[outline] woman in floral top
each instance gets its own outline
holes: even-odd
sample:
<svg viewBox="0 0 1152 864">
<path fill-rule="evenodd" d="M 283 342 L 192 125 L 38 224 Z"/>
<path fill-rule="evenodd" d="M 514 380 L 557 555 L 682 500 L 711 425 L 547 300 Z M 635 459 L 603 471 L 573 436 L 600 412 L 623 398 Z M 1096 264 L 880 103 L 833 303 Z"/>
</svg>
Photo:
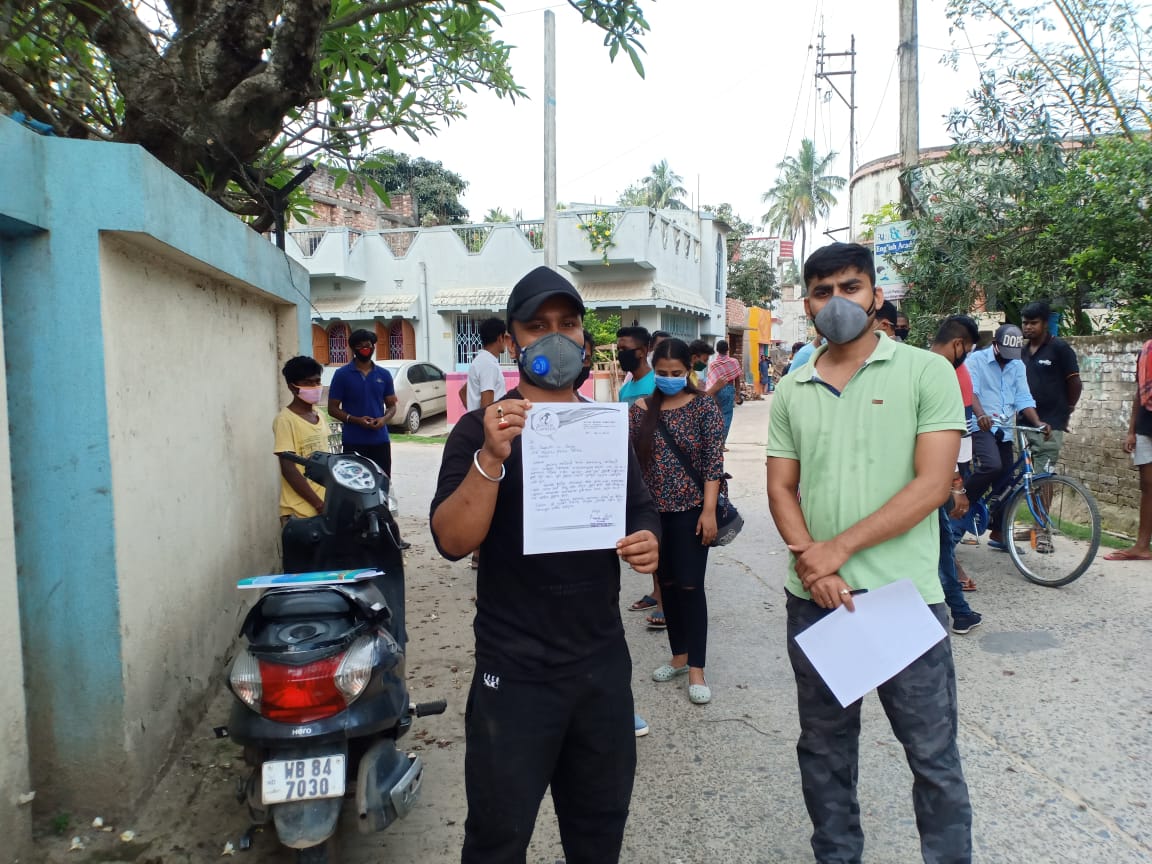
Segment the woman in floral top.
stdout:
<svg viewBox="0 0 1152 864">
<path fill-rule="evenodd" d="M 651 673 L 655 681 L 669 681 L 687 673 L 689 681 L 689 700 L 698 705 L 709 702 L 712 695 L 704 677 L 708 624 L 704 580 L 709 548 L 717 533 L 716 509 L 723 481 L 724 420 L 715 401 L 687 380 L 692 361 L 687 344 L 675 338 L 662 342 L 654 352 L 655 389 L 652 395 L 635 403 L 630 410 L 630 433 L 647 485 L 661 514 L 662 530 L 659 577 L 672 659 Z M 666 438 L 671 438 L 704 482 L 702 489 Z"/>
</svg>

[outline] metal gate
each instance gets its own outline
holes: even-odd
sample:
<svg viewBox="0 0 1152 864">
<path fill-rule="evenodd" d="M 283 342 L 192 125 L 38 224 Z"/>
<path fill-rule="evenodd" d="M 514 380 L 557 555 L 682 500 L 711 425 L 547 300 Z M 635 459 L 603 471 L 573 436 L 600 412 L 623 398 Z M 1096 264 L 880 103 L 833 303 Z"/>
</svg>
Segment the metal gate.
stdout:
<svg viewBox="0 0 1152 864">
<path fill-rule="evenodd" d="M 497 317 L 489 314 L 480 315 L 457 315 L 455 330 L 455 359 L 457 371 L 465 371 L 479 351 L 483 349 L 483 344 L 479 330 L 481 323 L 491 317 Z M 514 364 L 509 352 L 505 351 L 497 358 L 502 366 L 510 366 Z"/>
</svg>

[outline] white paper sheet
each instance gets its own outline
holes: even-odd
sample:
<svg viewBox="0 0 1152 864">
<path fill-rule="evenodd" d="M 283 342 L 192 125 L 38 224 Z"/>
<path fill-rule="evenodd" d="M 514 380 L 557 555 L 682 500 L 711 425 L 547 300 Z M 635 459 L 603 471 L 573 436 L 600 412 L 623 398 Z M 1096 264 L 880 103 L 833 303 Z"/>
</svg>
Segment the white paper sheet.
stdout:
<svg viewBox="0 0 1152 864">
<path fill-rule="evenodd" d="M 905 579 L 854 597 L 855 611 L 839 608 L 797 636 L 795 640 L 844 708 L 904 669 L 947 635 L 945 631 L 912 582 Z"/>
<path fill-rule="evenodd" d="M 628 406 L 624 403 L 536 403 L 530 410 L 522 437 L 524 500 L 524 555 L 614 548 L 617 541 L 624 537 L 628 464 Z"/>
</svg>

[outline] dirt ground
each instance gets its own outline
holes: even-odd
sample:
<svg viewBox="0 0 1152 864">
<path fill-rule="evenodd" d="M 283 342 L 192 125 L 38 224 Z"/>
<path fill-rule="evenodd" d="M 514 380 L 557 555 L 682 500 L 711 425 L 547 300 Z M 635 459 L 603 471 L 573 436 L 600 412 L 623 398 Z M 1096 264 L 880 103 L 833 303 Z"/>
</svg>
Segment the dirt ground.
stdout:
<svg viewBox="0 0 1152 864">
<path fill-rule="evenodd" d="M 353 821 L 342 824 L 341 861 L 448 861 L 457 856 L 463 829 L 463 713 L 472 665 L 472 572 L 464 562 L 451 564 L 437 555 L 427 535 L 427 520 L 401 516 L 401 527 L 414 544 L 405 561 L 408 574 L 409 688 L 415 702 L 446 698 L 450 706 L 443 716 L 417 719 L 401 747 L 420 753 L 426 765 L 423 794 L 416 811 L 381 835 L 360 836 Z M 238 863 L 267 864 L 294 860 L 269 831 L 255 834 L 250 850 L 241 850 L 241 839 L 248 827 L 245 808 L 235 797 L 236 786 L 248 774 L 237 746 L 228 739 L 215 736 L 214 727 L 226 725 L 233 697 L 223 687 L 147 801 L 132 819 L 105 826 L 108 830 L 91 827 L 99 811 L 43 816 L 39 822 L 32 861 L 45 864 L 95 864 L 99 862 L 133 862 L 137 864 L 193 864 L 230 859 L 225 850 L 230 842 Z M 119 838 L 126 830 L 136 835 L 128 843 Z M 77 836 L 84 849 L 69 850 Z"/>
</svg>

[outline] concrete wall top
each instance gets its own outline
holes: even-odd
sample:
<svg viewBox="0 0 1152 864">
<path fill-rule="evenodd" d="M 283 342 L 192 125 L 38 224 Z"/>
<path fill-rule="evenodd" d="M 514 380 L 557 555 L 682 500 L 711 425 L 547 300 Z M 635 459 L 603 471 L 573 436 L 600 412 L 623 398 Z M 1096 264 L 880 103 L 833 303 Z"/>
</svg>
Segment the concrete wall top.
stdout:
<svg viewBox="0 0 1152 864">
<path fill-rule="evenodd" d="M 137 232 L 164 244 L 232 280 L 242 282 L 301 308 L 300 344 L 308 343 L 308 271 L 288 258 L 265 239 L 178 177 L 139 146 L 39 136 L 6 117 L 0 117 L 0 190 L 0 217 L 59 232 L 89 231 L 94 249 L 96 231 Z"/>
</svg>

